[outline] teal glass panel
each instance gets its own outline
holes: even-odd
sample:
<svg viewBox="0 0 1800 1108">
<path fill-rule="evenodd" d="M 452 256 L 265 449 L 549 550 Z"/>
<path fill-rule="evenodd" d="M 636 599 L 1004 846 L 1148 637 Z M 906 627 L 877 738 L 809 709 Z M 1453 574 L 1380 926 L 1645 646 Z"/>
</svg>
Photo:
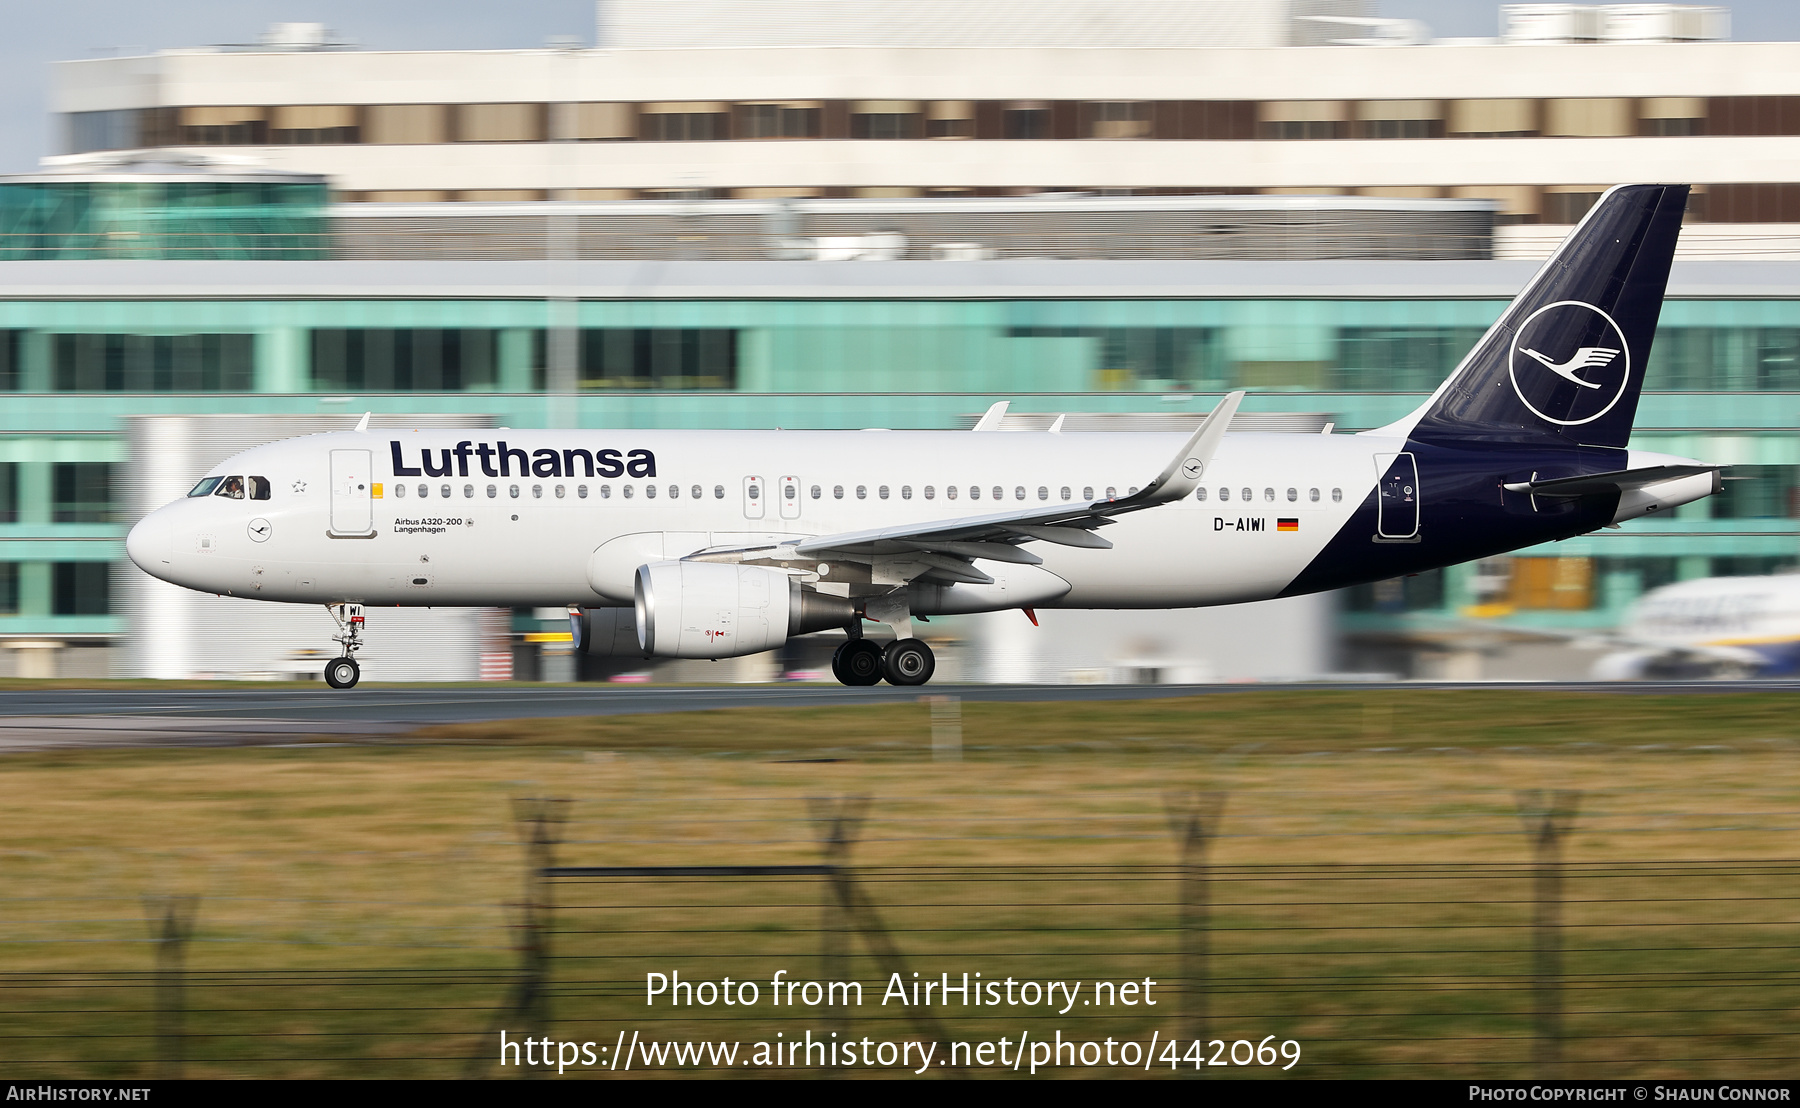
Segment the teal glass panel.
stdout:
<svg viewBox="0 0 1800 1108">
<path fill-rule="evenodd" d="M 105 562 L 52 562 L 52 614 L 58 616 L 91 616 L 108 615 L 111 611 L 110 580 L 110 565 Z"/>
<path fill-rule="evenodd" d="M 365 390 L 384 392 L 422 392 L 492 390 L 497 383 L 499 332 L 491 329 L 464 329 L 320 328 L 310 333 L 311 380 L 313 389 L 328 391 Z"/>
<path fill-rule="evenodd" d="M 114 520 L 114 495 L 113 464 L 105 462 L 60 462 L 54 464 L 52 470 L 52 521 L 56 523 L 108 523 Z"/>
<path fill-rule="evenodd" d="M 254 336 L 247 334 L 208 334 L 170 335 L 63 333 L 47 335 L 51 361 L 50 384 L 55 391 L 100 392 L 247 392 L 253 384 Z"/>
<path fill-rule="evenodd" d="M 327 186 L 320 181 L 31 181 L 0 184 L 0 259 L 164 258 L 169 259 L 314 259 L 330 257 Z"/>
<path fill-rule="evenodd" d="M 591 328 L 580 330 L 578 351 L 580 388 L 586 389 L 643 389 L 670 390 L 734 388 L 738 377 L 740 332 L 734 328 Z"/>
<path fill-rule="evenodd" d="M 1784 465 L 1734 465 L 1727 471 L 1721 492 L 1703 502 L 1711 506 L 1711 513 L 1714 518 L 1729 519 L 1780 519 L 1793 517 L 1796 509 L 1796 489 L 1800 484 L 1800 467 Z"/>
</svg>

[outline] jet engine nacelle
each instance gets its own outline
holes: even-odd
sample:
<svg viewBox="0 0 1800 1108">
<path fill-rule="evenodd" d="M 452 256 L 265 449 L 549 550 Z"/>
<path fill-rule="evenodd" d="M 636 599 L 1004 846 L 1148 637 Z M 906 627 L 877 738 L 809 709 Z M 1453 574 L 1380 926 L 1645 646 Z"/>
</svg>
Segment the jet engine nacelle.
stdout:
<svg viewBox="0 0 1800 1108">
<path fill-rule="evenodd" d="M 747 655 L 780 647 L 790 637 L 852 623 L 859 617 L 848 599 L 819 594 L 802 588 L 798 580 L 781 571 L 765 567 L 697 561 L 663 561 L 638 567 L 634 592 L 637 637 L 643 653 L 654 656 L 714 659 Z"/>
<path fill-rule="evenodd" d="M 632 607 L 618 608 L 589 608 L 570 613 L 571 630 L 574 647 L 577 651 L 600 657 L 625 656 L 641 656 L 643 651 L 637 637 L 635 613 Z"/>
</svg>

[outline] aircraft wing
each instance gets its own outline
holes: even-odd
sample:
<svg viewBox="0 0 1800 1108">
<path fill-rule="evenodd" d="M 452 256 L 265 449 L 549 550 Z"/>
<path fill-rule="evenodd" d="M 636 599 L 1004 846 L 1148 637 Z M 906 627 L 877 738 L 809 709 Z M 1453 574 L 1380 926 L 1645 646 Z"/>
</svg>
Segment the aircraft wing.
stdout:
<svg viewBox="0 0 1800 1108">
<path fill-rule="evenodd" d="M 1093 531 L 1112 522 L 1113 517 L 1189 497 L 1198 485 L 1245 393 L 1241 391 L 1226 395 L 1158 475 L 1139 491 L 1123 497 L 1080 503 L 1068 503 L 820 536 L 765 547 L 702 551 L 690 557 L 711 560 L 777 550 L 777 560 L 836 560 L 865 561 L 898 557 L 919 562 L 922 576 L 933 573 L 955 580 L 983 583 L 992 580 L 971 565 L 974 559 L 985 559 L 1021 564 L 1039 564 L 1043 560 L 1020 546 L 1038 541 L 1092 549 L 1108 549 L 1113 544 Z"/>
</svg>

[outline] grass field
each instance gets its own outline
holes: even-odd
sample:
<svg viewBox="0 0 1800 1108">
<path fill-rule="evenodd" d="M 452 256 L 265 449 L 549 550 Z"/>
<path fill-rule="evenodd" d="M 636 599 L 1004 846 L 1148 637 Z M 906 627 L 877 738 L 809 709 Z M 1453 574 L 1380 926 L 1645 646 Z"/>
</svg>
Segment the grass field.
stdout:
<svg viewBox="0 0 1800 1108">
<path fill-rule="evenodd" d="M 1213 1015 L 1218 1034 L 1278 1033 L 1310 1044 L 1300 1072 L 1524 1076 L 1530 1051 L 1531 849 L 1516 809 L 1518 789 L 1580 789 L 1566 893 L 1569 1056 L 1591 1076 L 1793 1075 L 1800 913 L 1789 859 L 1800 857 L 1800 719 L 1781 695 L 1257 690 L 1170 701 L 962 705 L 964 761 L 934 764 L 924 705 L 702 713 L 458 725 L 374 745 L 10 755 L 0 766 L 7 788 L 0 1064 L 16 1076 L 134 1076 L 154 1072 L 156 1007 L 144 896 L 195 894 L 199 924 L 188 950 L 188 1075 L 455 1076 L 504 1001 L 514 973 L 524 866 L 509 802 L 538 794 L 572 800 L 558 862 L 587 865 L 791 865 L 820 859 L 807 798 L 867 794 L 870 814 L 851 856 L 912 969 L 1117 978 L 1175 974 L 1175 847 L 1163 811 L 1168 789 L 1222 791 L 1226 803 L 1214 846 Z M 765 980 L 773 967 L 819 972 L 820 890 L 811 882 L 571 883 L 555 891 L 552 1032 L 604 1040 L 637 1013 L 633 975 L 676 962 L 696 976 L 728 963 Z M 824 1025 L 712 1014 L 705 1021 L 657 1024 L 667 1033 L 722 1034 Z M 1084 1025 L 1123 1037 L 1168 1025 L 1143 1010 Z M 943 1011 L 955 1034 L 984 1035 L 1014 1024 Z M 849 972 L 874 982 L 881 966 L 856 952 Z"/>
</svg>

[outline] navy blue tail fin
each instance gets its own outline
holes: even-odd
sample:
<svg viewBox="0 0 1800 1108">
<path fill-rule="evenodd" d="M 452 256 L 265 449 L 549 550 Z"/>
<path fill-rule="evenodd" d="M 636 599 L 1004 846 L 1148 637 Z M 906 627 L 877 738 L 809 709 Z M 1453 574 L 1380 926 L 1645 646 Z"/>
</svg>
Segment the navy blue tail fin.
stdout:
<svg viewBox="0 0 1800 1108">
<path fill-rule="evenodd" d="M 1607 191 L 1415 418 L 1409 434 L 1420 441 L 1489 440 L 1623 447 L 1629 438 L 1689 191 L 1686 185 L 1620 185 Z"/>
</svg>

